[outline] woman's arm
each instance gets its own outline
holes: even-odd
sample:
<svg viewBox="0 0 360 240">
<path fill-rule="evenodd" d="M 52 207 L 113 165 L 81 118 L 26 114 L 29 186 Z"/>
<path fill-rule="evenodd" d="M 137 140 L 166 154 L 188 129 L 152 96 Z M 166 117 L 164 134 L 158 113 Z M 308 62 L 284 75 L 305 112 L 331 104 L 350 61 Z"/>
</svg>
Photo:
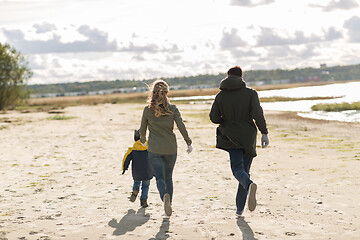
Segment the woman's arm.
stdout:
<svg viewBox="0 0 360 240">
<path fill-rule="evenodd" d="M 180 112 L 176 106 L 174 113 L 174 119 L 177 126 L 185 141 L 188 146 L 192 144 L 192 141 L 189 136 L 184 123 L 181 116 Z"/>
</svg>

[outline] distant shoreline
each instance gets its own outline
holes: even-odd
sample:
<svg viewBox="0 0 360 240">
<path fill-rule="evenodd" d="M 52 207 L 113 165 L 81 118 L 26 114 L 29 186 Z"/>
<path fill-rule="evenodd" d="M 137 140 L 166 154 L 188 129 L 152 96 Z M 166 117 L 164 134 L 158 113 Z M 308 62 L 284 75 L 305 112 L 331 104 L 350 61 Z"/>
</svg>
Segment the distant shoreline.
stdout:
<svg viewBox="0 0 360 240">
<path fill-rule="evenodd" d="M 45 110 L 56 108 L 62 108 L 70 106 L 81 105 L 92 105 L 108 103 L 116 104 L 125 103 L 137 103 L 146 102 L 148 92 L 142 92 L 140 93 L 121 93 L 101 95 L 68 96 L 55 97 L 37 98 L 28 99 L 26 103 L 21 106 L 17 107 L 16 110 Z M 338 83 L 357 82 L 353 80 L 349 81 L 344 81 L 308 82 L 300 83 L 278 84 L 274 85 L 252 86 L 248 86 L 255 89 L 258 91 L 285 89 L 292 88 L 310 86 L 318 86 Z M 219 92 L 219 88 L 209 88 L 207 89 L 198 89 L 176 90 L 172 90 L 168 93 L 170 98 L 175 97 L 200 96 L 215 95 Z"/>
</svg>

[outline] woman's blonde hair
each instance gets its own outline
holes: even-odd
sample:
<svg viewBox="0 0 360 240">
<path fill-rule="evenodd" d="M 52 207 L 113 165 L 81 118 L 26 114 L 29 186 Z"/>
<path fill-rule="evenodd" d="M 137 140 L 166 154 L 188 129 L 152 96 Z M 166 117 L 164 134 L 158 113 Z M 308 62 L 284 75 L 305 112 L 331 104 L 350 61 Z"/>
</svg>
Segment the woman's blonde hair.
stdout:
<svg viewBox="0 0 360 240">
<path fill-rule="evenodd" d="M 161 80 L 157 80 L 153 82 L 153 83 L 150 90 L 150 94 L 147 102 L 149 103 L 148 107 L 154 110 L 154 115 L 157 117 L 168 115 L 171 115 L 172 113 L 168 108 L 169 102 L 170 102 L 167 96 L 169 89 L 168 85 L 165 81 Z"/>
</svg>

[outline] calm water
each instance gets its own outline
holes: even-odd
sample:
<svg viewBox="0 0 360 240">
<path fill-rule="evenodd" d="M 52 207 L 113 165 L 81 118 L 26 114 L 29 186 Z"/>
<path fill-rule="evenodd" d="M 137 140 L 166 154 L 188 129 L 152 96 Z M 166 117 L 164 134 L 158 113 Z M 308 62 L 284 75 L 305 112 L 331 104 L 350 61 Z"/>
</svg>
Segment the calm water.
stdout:
<svg viewBox="0 0 360 240">
<path fill-rule="evenodd" d="M 360 122 L 360 111 L 327 112 L 319 111 L 311 111 L 311 106 L 320 103 L 337 103 L 348 102 L 348 103 L 360 101 L 360 82 L 351 82 L 347 83 L 332 84 L 321 86 L 302 87 L 278 90 L 258 91 L 259 97 L 273 97 L 275 96 L 301 98 L 310 97 L 337 97 L 339 98 L 324 100 L 308 100 L 285 102 L 277 102 L 261 103 L 264 110 L 296 111 L 301 116 L 310 118 L 330 120 L 334 120 L 352 122 Z M 173 98 L 175 100 L 197 100 L 212 101 L 215 96 L 204 96 Z"/>
<path fill-rule="evenodd" d="M 261 104 L 264 110 L 296 111 L 300 116 L 318 119 L 333 120 L 352 122 L 360 122 L 360 111 L 327 112 L 319 111 L 311 111 L 311 106 L 320 103 L 337 103 L 348 102 L 348 103 L 360 101 L 360 96 L 359 92 L 360 88 L 360 82 L 349 82 L 351 83 L 332 84 L 321 86 L 303 87 L 279 90 L 259 91 L 259 97 L 283 96 L 286 97 L 337 97 L 339 98 L 324 100 L 306 100 L 291 102 L 285 102 L 263 103 Z"/>
</svg>

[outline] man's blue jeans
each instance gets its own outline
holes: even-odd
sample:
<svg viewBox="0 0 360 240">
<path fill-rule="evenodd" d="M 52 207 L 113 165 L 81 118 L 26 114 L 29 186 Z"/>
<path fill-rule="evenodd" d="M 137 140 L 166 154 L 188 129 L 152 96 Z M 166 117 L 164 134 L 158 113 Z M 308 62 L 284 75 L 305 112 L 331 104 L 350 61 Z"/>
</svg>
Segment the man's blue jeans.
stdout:
<svg viewBox="0 0 360 240">
<path fill-rule="evenodd" d="M 173 185 L 172 176 L 177 156 L 177 154 L 167 155 L 156 154 L 151 152 L 148 152 L 148 158 L 153 168 L 156 180 L 157 187 L 162 201 L 165 194 L 167 192 L 170 196 L 170 202 L 172 202 L 173 190 Z"/>
<path fill-rule="evenodd" d="M 243 150 L 241 149 L 230 149 L 228 150 L 230 157 L 230 159 L 231 169 L 235 178 L 237 179 L 239 183 L 236 197 L 236 201 L 237 213 L 239 213 L 240 214 L 243 210 L 245 206 L 247 195 L 249 185 L 253 182 L 250 179 L 250 173 L 249 175 L 250 168 L 253 158 L 245 155 Z"/>
<path fill-rule="evenodd" d="M 151 180 L 145 180 L 141 181 L 134 181 L 133 186 L 133 190 L 137 189 L 139 190 L 140 188 L 140 184 L 141 186 L 141 194 L 140 199 L 142 199 L 147 200 L 148 196 L 150 181 Z"/>
</svg>

